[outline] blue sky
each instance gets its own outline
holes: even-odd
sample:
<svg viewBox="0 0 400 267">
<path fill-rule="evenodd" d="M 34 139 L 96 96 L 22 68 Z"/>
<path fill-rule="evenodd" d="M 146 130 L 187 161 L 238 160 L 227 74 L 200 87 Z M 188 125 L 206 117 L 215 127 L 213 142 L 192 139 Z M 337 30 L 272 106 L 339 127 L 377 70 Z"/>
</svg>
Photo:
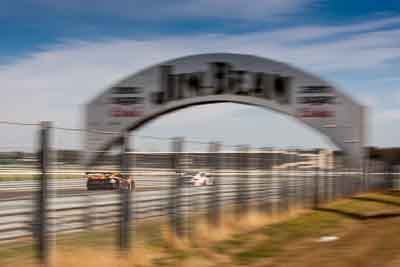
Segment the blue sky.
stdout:
<svg viewBox="0 0 400 267">
<path fill-rule="evenodd" d="M 362 4 L 358 1 L 332 0 L 293 0 L 229 1 L 225 0 L 219 1 L 204 0 L 194 1 L 174 1 L 155 0 L 151 1 L 121 0 L 112 1 L 98 0 L 79 1 L 75 0 L 60 0 L 56 1 L 44 0 L 1 0 L 0 5 L 0 35 L 4 36 L 0 53 L 2 57 L 16 56 L 34 51 L 41 48 L 45 45 L 56 43 L 66 39 L 98 40 L 106 37 L 129 38 L 147 38 L 160 36 L 207 33 L 228 33 L 233 34 L 271 30 L 275 28 L 317 24 L 342 25 L 387 17 L 397 16 L 400 12 L 400 3 L 396 0 L 363 0 Z"/>
<path fill-rule="evenodd" d="M 265 0 L 251 1 L 229 0 L 148 1 L 126 0 L 95 0 L 89 1 L 67 0 L 0 0 L 0 81 L 5 101 L 0 108 L 0 120 L 26 121 L 53 120 L 58 124 L 68 127 L 81 127 L 81 105 L 113 82 L 146 66 L 164 60 L 189 54 L 209 52 L 235 52 L 259 55 L 290 63 L 316 73 L 340 86 L 349 94 L 370 107 L 370 144 L 382 146 L 400 146 L 399 134 L 400 130 L 400 2 L 396 0 L 367 0 L 361 1 L 325 0 Z M 204 139 L 222 139 L 229 143 L 244 143 L 243 133 L 248 134 L 253 146 L 327 146 L 323 139 L 315 140 L 315 134 L 289 120 L 272 113 L 253 108 L 233 105 L 216 105 L 212 107 L 199 107 L 162 118 L 142 130 L 142 134 L 161 136 L 183 135 Z M 23 136 L 14 135 L 2 138 L 8 143 L 19 144 Z M 291 138 L 291 131 L 287 129 L 300 129 L 302 138 L 298 140 Z M 159 144 L 146 145 L 142 147 L 155 147 Z M 245 129 L 254 129 L 251 134 Z M 186 119 L 185 127 L 181 126 Z"/>
</svg>

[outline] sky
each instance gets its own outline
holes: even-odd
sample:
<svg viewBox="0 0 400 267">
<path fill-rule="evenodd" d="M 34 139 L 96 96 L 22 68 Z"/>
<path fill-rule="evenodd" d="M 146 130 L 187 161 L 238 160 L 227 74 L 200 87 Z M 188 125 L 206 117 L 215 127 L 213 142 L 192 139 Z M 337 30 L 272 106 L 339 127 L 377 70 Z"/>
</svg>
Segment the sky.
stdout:
<svg viewBox="0 0 400 267">
<path fill-rule="evenodd" d="M 60 127 L 82 128 L 82 105 L 116 81 L 145 67 L 169 59 L 197 53 L 224 52 L 251 54 L 285 62 L 316 74 L 338 86 L 344 91 L 369 108 L 369 121 L 368 144 L 375 146 L 400 146 L 400 20 L 400 2 L 396 0 L 371 0 L 355 1 L 333 0 L 259 0 L 255 1 L 225 0 L 192 0 L 180 1 L 150 0 L 146 1 L 128 0 L 57 0 L 0 0 L 0 80 L 1 90 L 0 121 L 14 121 L 32 123 L 48 120 Z M 155 120 L 136 134 L 164 137 L 185 136 L 189 139 L 208 141 L 218 140 L 228 144 L 249 144 L 254 147 L 330 147 L 330 143 L 317 133 L 311 131 L 292 119 L 259 108 L 230 104 L 218 104 L 187 109 Z M 28 147 L 35 142 L 35 127 L 15 127 L 0 125 L 0 149 L 8 147 Z M 81 140 L 76 133 L 57 131 L 54 142 L 59 146 L 79 146 Z M 143 150 L 162 150 L 167 147 L 166 142 L 137 137 L 137 146 Z"/>
</svg>

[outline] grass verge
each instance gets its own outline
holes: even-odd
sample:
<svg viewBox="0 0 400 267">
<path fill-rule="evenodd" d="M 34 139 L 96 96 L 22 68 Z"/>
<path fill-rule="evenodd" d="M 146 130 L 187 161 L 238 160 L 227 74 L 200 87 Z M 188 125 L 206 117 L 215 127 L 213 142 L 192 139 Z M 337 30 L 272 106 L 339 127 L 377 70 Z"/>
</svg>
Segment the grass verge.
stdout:
<svg viewBox="0 0 400 267">
<path fill-rule="evenodd" d="M 0 175 L 0 181 L 5 181 L 3 182 L 10 181 L 25 181 L 34 180 L 38 180 L 42 177 L 40 175 L 28 174 L 11 174 L 3 175 L 4 174 Z M 51 179 L 70 179 L 83 178 L 83 175 L 77 174 L 51 174 Z"/>
<path fill-rule="evenodd" d="M 116 236 L 115 229 L 102 230 L 58 236 L 54 261 L 56 267 L 102 267 L 117 266 L 121 267 L 148 266 L 187 266 L 191 267 L 224 266 L 246 266 L 264 264 L 269 261 L 278 266 L 287 266 L 276 264 L 275 260 L 281 258 L 289 251 L 292 257 L 304 257 L 307 245 L 314 249 L 329 249 L 329 247 L 317 245 L 320 237 L 333 235 L 338 236 L 348 244 L 353 244 L 356 237 L 361 252 L 361 245 L 381 244 L 390 251 L 386 241 L 377 238 L 368 243 L 360 241 L 364 236 L 357 232 L 359 227 L 368 233 L 373 233 L 366 224 L 371 222 L 359 221 L 336 212 L 298 210 L 291 213 L 267 216 L 250 211 L 247 216 L 239 218 L 233 215 L 228 211 L 224 212 L 221 227 L 213 227 L 207 224 L 204 217 L 194 218 L 192 227 L 193 233 L 186 239 L 182 240 L 175 237 L 163 221 L 148 221 L 136 225 L 135 247 L 126 254 L 122 254 L 116 250 Z M 0 266 L 27 267 L 35 266 L 32 260 L 33 252 L 32 247 L 25 243 L 19 246 L 9 247 L 4 249 L 0 245 Z M 363 213 L 374 212 L 396 208 L 396 206 L 370 200 L 366 201 L 357 199 L 344 199 L 325 205 L 333 209 Z M 334 251 L 327 251 L 327 255 L 340 253 L 340 247 L 331 246 Z M 385 228 L 380 225 L 376 228 L 382 230 L 379 236 L 386 239 L 389 234 L 384 233 Z M 368 197 L 383 198 L 387 201 L 386 195 L 374 194 L 368 194 Z M 344 266 L 360 266 L 351 264 L 358 257 L 348 256 L 350 264 Z M 391 228 L 395 232 L 397 228 L 394 223 Z M 365 255 L 373 253 L 365 249 Z M 297 251 L 302 251 L 302 255 L 296 255 Z M 301 266 L 308 266 L 305 260 Z M 400 198 L 391 200 L 400 202 Z M 5 258 L 13 259 L 6 262 Z"/>
<path fill-rule="evenodd" d="M 331 211 L 341 213 L 345 215 L 352 216 L 359 219 L 365 219 L 377 217 L 398 216 L 400 215 L 400 207 L 380 200 L 386 197 L 382 194 L 376 194 L 373 198 L 364 200 L 362 196 L 350 199 L 344 199 L 336 201 L 332 203 L 327 204 L 321 207 L 320 210 Z"/>
</svg>

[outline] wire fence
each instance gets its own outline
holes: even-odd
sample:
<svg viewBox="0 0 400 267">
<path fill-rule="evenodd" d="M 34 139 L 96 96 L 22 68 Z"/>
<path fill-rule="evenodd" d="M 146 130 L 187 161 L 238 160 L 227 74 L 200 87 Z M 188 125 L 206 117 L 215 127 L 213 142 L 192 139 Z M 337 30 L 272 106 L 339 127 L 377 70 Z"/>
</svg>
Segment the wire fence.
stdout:
<svg viewBox="0 0 400 267">
<path fill-rule="evenodd" d="M 251 209 L 267 215 L 285 213 L 295 208 L 315 208 L 327 202 L 346 197 L 362 192 L 377 191 L 392 188 L 396 172 L 387 173 L 383 162 L 367 160 L 362 171 L 346 168 L 344 157 L 331 151 L 323 150 L 252 148 L 246 145 L 233 146 L 214 141 L 210 142 L 180 138 L 163 138 L 148 136 L 125 135 L 121 146 L 108 152 L 89 170 L 83 165 L 84 149 L 78 142 L 83 138 L 84 130 L 34 125 L 10 125 L 14 127 L 33 127 L 37 133 L 29 152 L 21 150 L 1 151 L 1 157 L 14 159 L 13 164 L 0 164 L 0 177 L 7 177 L 0 184 L 0 242 L 8 242 L 23 238 L 32 238 L 37 245 L 39 259 L 46 264 L 49 249 L 59 233 L 82 231 L 92 231 L 99 228 L 112 227 L 118 229 L 116 238 L 121 249 L 127 249 L 135 239 L 135 225 L 146 220 L 159 218 L 167 221 L 169 226 L 177 237 L 186 238 L 191 235 L 195 218 L 201 216 L 211 225 L 219 227 L 223 213 L 229 210 L 239 219 L 245 216 Z M 134 176 L 135 190 L 127 190 L 122 187 L 115 191 L 87 191 L 86 171 L 101 172 L 120 172 L 127 177 Z M 152 151 L 135 150 L 143 139 Z M 23 151 L 23 157 L 12 154 Z"/>
</svg>

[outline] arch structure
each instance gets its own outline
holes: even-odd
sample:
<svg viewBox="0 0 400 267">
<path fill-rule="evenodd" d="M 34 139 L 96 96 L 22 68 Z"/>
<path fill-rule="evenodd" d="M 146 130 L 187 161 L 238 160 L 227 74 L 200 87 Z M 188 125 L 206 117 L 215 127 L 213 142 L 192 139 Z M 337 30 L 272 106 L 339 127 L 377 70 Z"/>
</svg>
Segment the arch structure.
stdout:
<svg viewBox="0 0 400 267">
<path fill-rule="evenodd" d="M 87 155 L 86 161 L 89 166 L 96 161 L 101 153 L 109 149 L 120 140 L 121 133 L 135 130 L 147 122 L 164 114 L 193 105 L 229 102 L 257 106 L 285 114 L 296 119 L 319 132 L 345 153 L 348 165 L 357 168 L 361 167 L 365 140 L 365 126 L 364 107 L 357 103 L 334 86 L 314 75 L 283 63 L 251 55 L 219 53 L 217 54 L 203 54 L 183 57 L 158 64 L 131 75 L 111 86 L 85 106 L 85 120 L 87 132 L 85 139 Z"/>
</svg>

